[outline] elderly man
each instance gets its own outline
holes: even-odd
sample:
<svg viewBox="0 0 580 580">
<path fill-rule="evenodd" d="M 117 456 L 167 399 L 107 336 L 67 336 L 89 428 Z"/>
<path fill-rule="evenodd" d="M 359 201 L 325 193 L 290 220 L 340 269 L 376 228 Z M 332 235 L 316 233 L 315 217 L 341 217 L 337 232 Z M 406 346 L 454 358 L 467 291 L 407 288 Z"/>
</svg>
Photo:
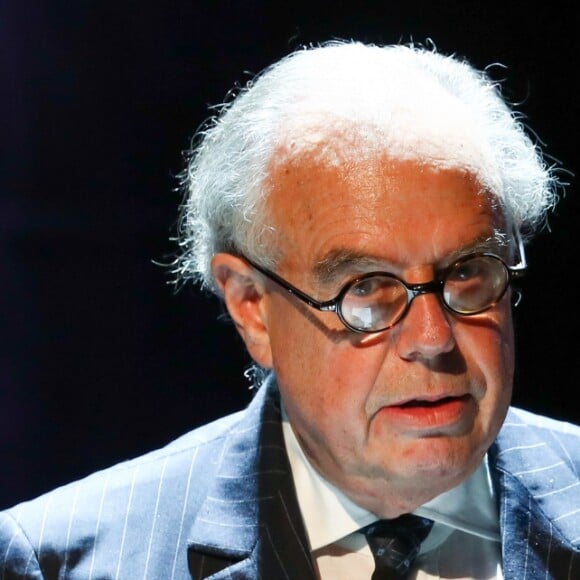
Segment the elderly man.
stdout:
<svg viewBox="0 0 580 580">
<path fill-rule="evenodd" d="M 518 297 L 517 282 L 525 270 L 524 243 L 540 228 L 555 201 L 558 181 L 492 82 L 465 62 L 418 46 L 369 46 L 354 42 L 335 42 L 296 51 L 258 76 L 200 134 L 185 177 L 188 195 L 182 222 L 182 253 L 176 269 L 218 292 L 263 378 L 248 409 L 196 430 L 160 450 L 100 472 L 1 514 L 0 565 L 4 578 L 171 578 L 356 579 L 401 578 L 570 579 L 580 577 L 580 428 L 509 407 L 515 362 L 511 307 Z"/>
</svg>

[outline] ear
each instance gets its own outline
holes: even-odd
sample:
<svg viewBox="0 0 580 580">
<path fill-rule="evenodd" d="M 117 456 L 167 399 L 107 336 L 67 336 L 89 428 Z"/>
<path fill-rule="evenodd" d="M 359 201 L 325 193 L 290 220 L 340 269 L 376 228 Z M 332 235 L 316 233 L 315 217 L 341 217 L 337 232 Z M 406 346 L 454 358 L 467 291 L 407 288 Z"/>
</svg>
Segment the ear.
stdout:
<svg viewBox="0 0 580 580">
<path fill-rule="evenodd" d="M 213 258 L 211 264 L 212 273 L 216 282 L 220 289 L 227 309 L 251 356 L 261 366 L 269 369 L 272 365 L 272 359 L 269 336 L 266 323 L 264 287 L 259 276 L 250 265 L 242 259 L 228 253 L 218 253 Z"/>
</svg>

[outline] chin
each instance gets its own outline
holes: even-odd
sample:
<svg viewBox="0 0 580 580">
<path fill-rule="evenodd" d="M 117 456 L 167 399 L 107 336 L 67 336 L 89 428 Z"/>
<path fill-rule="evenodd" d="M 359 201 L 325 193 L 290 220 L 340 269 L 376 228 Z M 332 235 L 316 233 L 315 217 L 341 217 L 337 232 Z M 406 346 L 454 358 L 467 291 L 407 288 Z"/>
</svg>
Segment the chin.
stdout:
<svg viewBox="0 0 580 580">
<path fill-rule="evenodd" d="M 486 451 L 479 445 L 475 445 L 464 438 L 432 437 L 417 441 L 407 447 L 400 455 L 395 463 L 398 471 L 402 478 L 416 483 L 423 482 L 432 488 L 438 480 L 445 488 L 453 487 L 469 476 L 478 467 Z"/>
</svg>

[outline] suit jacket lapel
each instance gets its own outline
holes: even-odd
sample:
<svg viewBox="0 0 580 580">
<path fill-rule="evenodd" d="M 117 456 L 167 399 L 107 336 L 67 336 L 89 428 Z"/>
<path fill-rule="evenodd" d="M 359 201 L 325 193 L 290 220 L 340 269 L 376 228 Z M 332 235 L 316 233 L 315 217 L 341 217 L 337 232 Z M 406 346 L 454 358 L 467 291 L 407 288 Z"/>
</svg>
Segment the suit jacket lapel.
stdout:
<svg viewBox="0 0 580 580">
<path fill-rule="evenodd" d="M 188 556 L 190 570 L 194 579 L 207 577 L 214 573 L 211 579 L 226 578 L 289 578 L 314 579 L 314 572 L 282 435 L 279 397 L 274 380 L 270 378 L 261 387 L 239 423 L 230 433 L 222 449 L 215 478 L 208 488 L 208 494 L 199 511 L 190 532 Z"/>
<path fill-rule="evenodd" d="M 580 487 L 577 476 L 571 464 L 565 460 L 566 454 L 558 455 L 547 445 L 544 437 L 540 437 L 537 429 L 524 420 L 525 412 L 510 410 L 505 423 L 489 454 L 491 471 L 499 500 L 504 575 L 506 580 L 530 580 L 550 578 L 564 579 L 580 577 L 580 559 L 578 551 L 580 540 Z M 549 430 L 543 429 L 543 435 L 550 434 Z"/>
</svg>

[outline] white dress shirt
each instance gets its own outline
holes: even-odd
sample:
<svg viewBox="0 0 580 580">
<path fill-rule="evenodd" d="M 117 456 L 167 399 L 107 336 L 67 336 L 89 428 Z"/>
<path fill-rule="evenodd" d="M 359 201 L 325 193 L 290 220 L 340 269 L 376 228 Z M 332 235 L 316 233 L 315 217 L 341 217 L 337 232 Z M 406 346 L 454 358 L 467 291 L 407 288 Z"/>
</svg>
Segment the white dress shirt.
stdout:
<svg viewBox="0 0 580 580">
<path fill-rule="evenodd" d="M 447 579 L 460 580 L 502 580 L 499 522 L 487 463 L 485 459 L 475 473 L 460 485 L 444 493 L 412 512 L 429 518 L 436 522 L 423 545 L 409 577 L 418 580 Z M 358 530 L 376 520 L 376 516 L 356 505 L 339 490 L 323 478 L 312 466 L 304 454 L 283 410 L 283 434 L 303 519 L 313 558 L 320 580 L 370 580 L 374 567 L 374 560 L 364 536 Z"/>
</svg>

